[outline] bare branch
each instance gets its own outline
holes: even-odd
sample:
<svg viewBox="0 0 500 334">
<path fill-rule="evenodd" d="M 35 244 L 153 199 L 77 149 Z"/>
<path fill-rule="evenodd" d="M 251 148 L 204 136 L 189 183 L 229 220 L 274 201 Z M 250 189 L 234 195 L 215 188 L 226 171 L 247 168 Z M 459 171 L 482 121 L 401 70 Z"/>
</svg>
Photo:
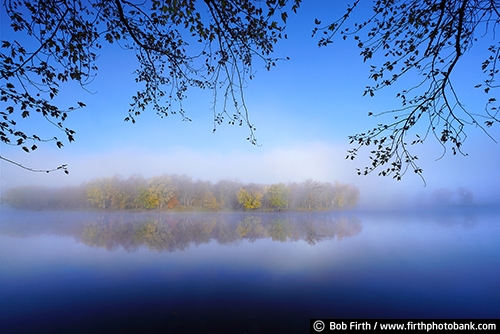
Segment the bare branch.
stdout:
<svg viewBox="0 0 500 334">
<path fill-rule="evenodd" d="M 50 169 L 34 169 L 29 167 L 23 166 L 23 165 L 12 160 L 6 158 L 2 156 L 0 156 L 0 160 L 3 160 L 16 166 L 29 171 L 31 172 L 40 173 L 48 173 L 60 170 L 64 171 L 65 174 L 69 174 L 69 172 L 67 168 L 67 164 L 64 164 L 56 168 Z"/>
</svg>

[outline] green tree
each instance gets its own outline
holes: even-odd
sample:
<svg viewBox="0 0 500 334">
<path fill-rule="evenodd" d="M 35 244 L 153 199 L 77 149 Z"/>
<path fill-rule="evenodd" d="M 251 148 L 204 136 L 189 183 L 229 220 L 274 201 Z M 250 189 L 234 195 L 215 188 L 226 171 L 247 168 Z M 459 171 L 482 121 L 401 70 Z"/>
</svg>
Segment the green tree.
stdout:
<svg viewBox="0 0 500 334">
<path fill-rule="evenodd" d="M 153 196 L 151 191 L 147 188 L 145 188 L 140 191 L 138 195 L 137 202 L 139 203 L 139 207 L 143 208 L 144 209 L 152 209 L 157 208 L 158 204 L 155 200 L 154 196 Z"/>
<path fill-rule="evenodd" d="M 142 175 L 132 174 L 124 183 L 124 188 L 127 195 L 127 199 L 126 208 L 131 209 L 138 209 L 141 205 L 139 198 L 140 193 L 147 188 L 147 181 Z"/>
<path fill-rule="evenodd" d="M 267 192 L 269 197 L 269 202 L 270 206 L 277 209 L 281 209 L 287 207 L 288 203 L 288 199 L 290 192 L 289 188 L 283 183 L 277 183 L 279 184 L 275 184 L 271 185 Z"/>
</svg>

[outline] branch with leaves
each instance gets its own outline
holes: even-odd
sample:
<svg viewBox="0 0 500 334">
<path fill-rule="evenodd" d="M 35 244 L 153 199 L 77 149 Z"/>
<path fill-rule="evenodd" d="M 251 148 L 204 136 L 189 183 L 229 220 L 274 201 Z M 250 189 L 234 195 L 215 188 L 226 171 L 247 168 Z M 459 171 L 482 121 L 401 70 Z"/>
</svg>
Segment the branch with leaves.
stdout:
<svg viewBox="0 0 500 334">
<path fill-rule="evenodd" d="M 484 114 L 471 113 L 461 102 L 453 84 L 453 74 L 463 57 L 473 46 L 479 32 L 497 42 L 488 48 L 488 55 L 481 67 L 487 78 L 475 87 L 484 89 L 485 94 L 492 94 L 492 89 L 496 88 L 497 63 L 500 58 L 500 44 L 496 38 L 500 17 L 496 2 L 488 0 L 399 0 L 374 0 L 372 16 L 362 23 L 346 26 L 346 22 L 360 4 L 359 0 L 347 8 L 346 14 L 336 21 L 325 26 L 317 19 L 313 35 L 322 34 L 318 41 L 319 46 L 328 46 L 339 33 L 344 40 L 351 38 L 357 42 L 361 56 L 365 62 L 371 62 L 375 56 L 383 56 L 382 65 L 371 65 L 369 78 L 374 80 L 374 84 L 366 87 L 364 94 L 373 97 L 377 91 L 397 83 L 403 76 L 415 75 L 421 80 L 411 87 L 400 90 L 396 96 L 401 102 L 401 108 L 370 115 L 379 116 L 393 114 L 394 121 L 380 124 L 366 132 L 350 136 L 350 143 L 357 146 L 348 151 L 347 159 L 354 159 L 362 147 L 370 147 L 371 165 L 357 172 L 366 175 L 377 169 L 381 176 L 391 176 L 399 180 L 409 169 L 422 177 L 422 170 L 417 163 L 417 156 L 410 154 L 409 146 L 424 142 L 430 134 L 443 146 L 443 156 L 449 146 L 454 154 L 465 154 L 461 149 L 467 137 L 465 128 L 474 127 L 479 128 L 488 134 L 487 129 L 500 121 L 495 97 L 488 97 Z M 420 135 L 417 124 L 426 123 Z"/>
<path fill-rule="evenodd" d="M 0 100 L 2 104 L 0 128 L 1 143 L 20 146 L 27 153 L 37 148 L 36 142 L 54 141 L 59 148 L 64 144 L 57 136 L 47 139 L 25 132 L 18 123 L 18 119 L 26 118 L 36 113 L 40 114 L 59 131 L 63 132 L 69 142 L 74 140 L 75 131 L 66 127 L 64 123 L 71 111 L 85 106 L 84 102 L 76 102 L 77 107 L 61 107 L 54 102 L 62 85 L 69 81 L 76 81 L 84 88 L 94 79 L 98 70 L 96 62 L 103 43 L 117 43 L 136 54 L 138 64 L 135 81 L 143 86 L 133 97 L 125 120 L 135 123 L 138 116 L 150 108 L 162 117 L 177 113 L 185 120 L 190 120 L 182 105 L 189 88 L 212 89 L 213 95 L 214 128 L 223 123 L 245 125 L 250 133 L 248 140 L 256 145 L 255 128 L 250 121 L 242 90 L 254 74 L 252 68 L 255 60 L 262 61 L 265 68 L 270 69 L 278 60 L 270 56 L 276 43 L 285 36 L 283 30 L 290 10 L 296 12 L 302 0 L 239 0 L 171 1 L 149 0 L 138 3 L 126 0 L 64 0 L 60 1 L 4 0 L 3 5 L 10 20 L 10 24 L 16 35 L 23 33 L 32 39 L 33 43 L 24 44 L 15 39 L 2 41 L 0 57 Z M 223 98 L 219 101 L 219 90 L 223 91 Z"/>
</svg>

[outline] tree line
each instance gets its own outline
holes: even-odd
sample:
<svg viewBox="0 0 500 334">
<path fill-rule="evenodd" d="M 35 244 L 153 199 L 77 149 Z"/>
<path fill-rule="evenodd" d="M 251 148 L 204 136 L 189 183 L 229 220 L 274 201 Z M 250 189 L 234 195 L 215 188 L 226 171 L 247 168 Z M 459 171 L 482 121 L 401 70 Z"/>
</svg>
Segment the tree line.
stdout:
<svg viewBox="0 0 500 334">
<path fill-rule="evenodd" d="M 269 184 L 244 183 L 234 180 L 221 180 L 215 183 L 210 181 L 196 180 L 186 175 L 169 175 L 165 174 L 148 178 L 136 174 L 126 178 L 117 176 L 95 179 L 78 186 L 56 188 L 32 186 L 22 186 L 7 189 L 2 196 L 2 202 L 18 209 L 39 210 L 64 210 L 87 209 L 114 210 L 192 210 L 197 211 L 262 210 L 266 211 L 297 210 L 339 210 L 355 207 L 359 198 L 359 188 L 349 184 L 321 182 L 310 179 L 300 183 L 293 182 Z"/>
</svg>

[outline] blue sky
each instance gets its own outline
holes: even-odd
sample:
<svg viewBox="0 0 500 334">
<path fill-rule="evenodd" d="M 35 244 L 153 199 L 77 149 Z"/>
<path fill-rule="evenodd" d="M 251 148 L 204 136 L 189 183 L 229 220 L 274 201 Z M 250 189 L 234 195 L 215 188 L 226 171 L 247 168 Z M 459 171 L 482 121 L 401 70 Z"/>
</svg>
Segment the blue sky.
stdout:
<svg viewBox="0 0 500 334">
<path fill-rule="evenodd" d="M 468 157 L 447 155 L 440 159 L 442 148 L 431 137 L 425 144 L 415 148 L 427 183 L 426 188 L 419 177 L 410 172 L 399 182 L 373 174 L 366 177 L 357 177 L 355 168 L 365 166 L 368 151 L 354 161 L 345 160 L 346 150 L 350 148 L 347 136 L 367 130 L 389 118 L 367 117 L 369 111 L 378 112 L 397 107 L 399 101 L 394 98 L 397 89 L 382 91 L 374 98 L 362 97 L 365 86 L 372 84 L 368 78 L 369 63 L 364 63 L 353 40 L 343 41 L 339 38 L 327 48 L 318 48 L 311 34 L 315 17 L 328 23 L 344 13 L 346 1 L 323 1 L 303 2 L 298 14 L 289 15 L 287 31 L 289 39 L 278 42 L 275 53 L 277 57 L 290 57 L 290 61 L 282 61 L 268 73 L 261 64 L 255 64 L 256 77 L 248 85 L 245 96 L 251 120 L 257 128 L 256 135 L 261 146 L 254 146 L 245 141 L 248 133 L 245 127 L 222 125 L 213 133 L 212 95 L 210 91 L 189 90 L 183 107 L 193 122 L 183 122 L 179 116 L 171 115 L 162 119 L 150 110 L 138 117 L 136 125 L 124 121 L 135 87 L 133 72 L 136 65 L 134 52 L 124 52 L 117 45 L 105 46 L 97 63 L 99 70 L 97 77 L 87 88 L 89 93 L 72 84 L 62 88 L 59 98 L 62 104 L 72 105 L 76 101 L 84 101 L 88 107 L 70 114 L 66 125 L 76 131 L 76 141 L 59 150 L 52 144 L 42 145 L 37 151 L 27 154 L 18 148 L 1 144 L 0 149 L 3 156 L 34 168 L 49 168 L 67 163 L 71 174 L 56 173 L 44 174 L 31 173 L 0 160 L 0 185 L 2 189 L 23 184 L 52 185 L 76 185 L 93 178 L 120 174 L 126 177 L 136 172 L 147 177 L 164 173 L 188 174 L 195 178 L 215 181 L 227 178 L 250 182 L 270 183 L 295 181 L 300 182 L 310 178 L 322 181 L 336 181 L 353 183 L 361 189 L 362 203 L 375 206 L 404 199 L 411 201 L 414 194 L 444 187 L 452 189 L 462 186 L 472 189 L 478 202 L 500 197 L 498 167 L 500 163 L 500 147 L 479 129 L 469 127 L 464 149 Z M 463 59 L 453 79 L 466 106 L 474 110 L 483 110 L 487 95 L 472 87 L 482 81 L 480 66 L 484 56 L 483 50 L 490 42 L 480 40 L 473 52 Z M 54 130 L 41 119 L 33 117 L 27 121 L 38 134 Z M 2 12 L 1 39 L 10 38 L 11 34 Z M 489 133 L 495 140 L 500 141 L 500 127 L 497 123 Z M 355 19 L 368 12 L 361 10 Z"/>
</svg>

